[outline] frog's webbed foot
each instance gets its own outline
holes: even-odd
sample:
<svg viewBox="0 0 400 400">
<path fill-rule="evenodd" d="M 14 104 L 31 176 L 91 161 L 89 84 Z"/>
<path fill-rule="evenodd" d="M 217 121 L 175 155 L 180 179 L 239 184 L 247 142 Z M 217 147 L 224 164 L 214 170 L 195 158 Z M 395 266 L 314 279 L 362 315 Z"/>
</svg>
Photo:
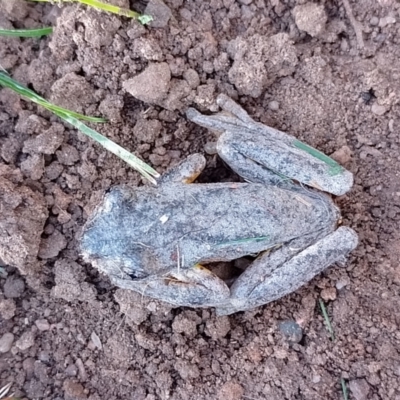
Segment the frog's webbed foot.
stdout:
<svg viewBox="0 0 400 400">
<path fill-rule="evenodd" d="M 171 182 L 187 183 L 191 183 L 198 177 L 205 167 L 206 163 L 205 157 L 201 154 L 197 153 L 198 154 L 192 154 L 170 169 L 158 179 L 158 184 L 170 183 Z"/>
<path fill-rule="evenodd" d="M 199 265 L 189 269 L 176 269 L 162 275 L 155 275 L 142 279 L 129 279 L 129 277 L 111 276 L 111 280 L 119 287 L 136 291 L 142 294 L 177 306 L 194 307 L 212 307 L 217 305 L 226 303 L 229 298 L 230 293 L 229 289 L 225 283 L 210 271 Z"/>
<path fill-rule="evenodd" d="M 217 315 L 225 315 L 254 308 L 268 303 L 278 299 L 298 289 L 329 266 L 341 259 L 354 249 L 358 242 L 357 234 L 351 229 L 347 227 L 341 227 L 332 233 L 324 237 L 315 243 L 292 256 L 291 253 L 297 250 L 285 246 L 270 253 L 265 253 L 258 257 L 232 285 L 230 304 L 217 307 Z"/>
<path fill-rule="evenodd" d="M 293 136 L 256 122 L 250 118 L 246 111 L 225 95 L 218 95 L 217 102 L 229 115 L 221 114 L 206 116 L 193 109 L 187 110 L 187 117 L 194 122 L 209 129 L 223 132 L 217 143 L 217 150 L 222 159 L 236 172 L 248 181 L 269 184 L 280 184 L 284 181 L 294 180 L 312 187 L 337 195 L 342 195 L 350 189 L 353 183 L 353 177 L 351 173 L 343 168 L 334 160 L 317 150 L 298 140 Z"/>
</svg>

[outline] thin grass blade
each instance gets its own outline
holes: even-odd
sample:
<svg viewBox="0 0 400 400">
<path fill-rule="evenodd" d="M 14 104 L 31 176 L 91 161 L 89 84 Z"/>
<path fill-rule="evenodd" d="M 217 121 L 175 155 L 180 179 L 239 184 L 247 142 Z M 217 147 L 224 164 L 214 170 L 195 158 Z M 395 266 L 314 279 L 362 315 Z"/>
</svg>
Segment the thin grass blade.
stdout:
<svg viewBox="0 0 400 400">
<path fill-rule="evenodd" d="M 42 106 L 54 112 L 63 112 L 73 116 L 78 119 L 90 122 L 106 122 L 106 119 L 98 117 L 92 117 L 83 115 L 52 104 L 37 94 L 33 91 L 20 84 L 12 78 L 6 74 L 0 71 L 0 85 L 11 89 L 17 93 Z"/>
<path fill-rule="evenodd" d="M 104 118 L 87 117 L 54 105 L 50 103 L 34 92 L 20 84 L 3 72 L 0 72 L 0 85 L 11 89 L 17 93 L 40 105 L 50 111 L 82 132 L 96 141 L 106 149 L 114 154 L 123 160 L 128 164 L 135 169 L 147 179 L 154 184 L 157 184 L 156 178 L 160 176 L 154 169 L 134 155 L 112 141 L 86 125 L 80 121 L 82 119 L 94 122 L 104 122 Z"/>
<path fill-rule="evenodd" d="M 12 385 L 12 382 L 11 382 L 7 384 L 0 389 L 0 398 L 1 398 L 6 395 L 9 391 Z"/>
<path fill-rule="evenodd" d="M 330 334 L 332 341 L 334 341 L 335 340 L 334 331 L 329 318 L 325 305 L 322 299 L 319 299 L 319 302 L 320 306 L 325 322 L 327 329 Z"/>
<path fill-rule="evenodd" d="M 147 24 L 153 20 L 152 16 L 148 15 L 141 15 L 140 13 L 127 9 L 110 4 L 104 3 L 100 1 L 96 0 L 60 0 L 60 2 L 73 2 L 82 4 L 101 10 L 115 14 L 139 20 L 143 25 Z M 54 0 L 32 0 L 30 1 L 43 2 L 51 2 Z"/>
<path fill-rule="evenodd" d="M 335 176 L 340 174 L 344 172 L 345 170 L 343 167 L 330 157 L 316 149 L 296 139 L 293 143 L 294 146 L 306 152 L 317 159 L 318 159 L 326 164 L 330 167 L 329 172 L 330 176 Z"/>
<path fill-rule="evenodd" d="M 86 125 L 73 116 L 60 112 L 52 111 L 58 116 L 65 121 L 69 123 L 82 132 L 96 141 L 107 150 L 111 152 L 124 161 L 133 168 L 135 169 L 153 184 L 157 185 L 156 178 L 160 177 L 159 173 L 147 164 L 125 149 L 117 144 Z"/>
<path fill-rule="evenodd" d="M 44 28 L 28 29 L 0 29 L 0 36 L 17 37 L 22 37 L 31 38 L 44 36 L 52 33 L 54 28 L 50 27 L 42 27 Z"/>
<path fill-rule="evenodd" d="M 349 400 L 347 388 L 346 383 L 344 379 L 345 378 L 341 378 L 341 385 L 342 389 L 343 397 L 344 400 Z"/>
<path fill-rule="evenodd" d="M 113 5 L 104 3 L 97 0 L 75 0 L 75 1 L 89 6 L 116 14 L 132 18 L 137 18 L 141 15 L 140 14 L 131 10 L 123 8 Z"/>
<path fill-rule="evenodd" d="M 245 238 L 239 239 L 226 242 L 219 243 L 215 246 L 220 247 L 236 245 L 245 244 L 255 243 L 267 240 L 269 239 L 269 236 L 261 236 L 263 237 L 259 237 Z"/>
</svg>

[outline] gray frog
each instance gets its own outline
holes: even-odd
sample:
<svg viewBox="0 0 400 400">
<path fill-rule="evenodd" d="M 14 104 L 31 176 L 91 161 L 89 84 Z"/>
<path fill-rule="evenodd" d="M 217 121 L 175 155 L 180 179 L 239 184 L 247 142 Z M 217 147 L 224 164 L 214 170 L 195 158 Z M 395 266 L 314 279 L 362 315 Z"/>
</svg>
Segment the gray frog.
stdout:
<svg viewBox="0 0 400 400">
<path fill-rule="evenodd" d="M 348 227 L 339 226 L 340 212 L 326 192 L 340 196 L 352 188 L 353 175 L 327 156 L 287 134 L 253 121 L 243 109 L 227 96 L 221 94 L 216 101 L 225 112 L 217 115 L 205 116 L 193 109 L 187 110 L 187 118 L 200 125 L 221 133 L 217 145 L 218 155 L 247 182 L 240 183 L 191 184 L 205 167 L 205 158 L 198 154 L 190 156 L 159 179 L 157 187 L 115 187 L 105 195 L 104 200 L 87 222 L 81 240 L 81 247 L 84 258 L 110 277 L 114 285 L 179 306 L 198 307 L 215 307 L 218 315 L 226 315 L 264 305 L 296 290 L 333 263 L 345 261 L 347 255 L 356 247 L 358 240 L 356 233 Z M 248 255 L 259 255 L 230 286 L 203 265 L 212 262 L 233 260 Z"/>
</svg>

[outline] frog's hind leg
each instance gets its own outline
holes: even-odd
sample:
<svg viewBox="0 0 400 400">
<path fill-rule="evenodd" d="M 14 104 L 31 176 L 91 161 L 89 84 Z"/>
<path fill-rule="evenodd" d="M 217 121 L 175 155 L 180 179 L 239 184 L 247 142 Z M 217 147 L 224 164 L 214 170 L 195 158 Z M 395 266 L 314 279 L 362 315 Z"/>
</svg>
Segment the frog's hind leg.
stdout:
<svg viewBox="0 0 400 400">
<path fill-rule="evenodd" d="M 177 306 L 194 307 L 213 307 L 219 304 L 223 304 L 228 302 L 230 294 L 229 289 L 225 283 L 210 271 L 200 265 L 187 269 L 176 269 L 161 275 L 152 276 L 142 279 L 129 279 L 129 277 L 113 276 L 111 278 L 114 284 L 121 288 L 133 290 L 142 294 Z"/>
<path fill-rule="evenodd" d="M 353 186 L 353 175 L 331 158 L 314 148 L 285 133 L 257 122 L 250 118 L 246 111 L 226 95 L 218 95 L 217 102 L 228 114 L 204 115 L 193 109 L 187 110 L 187 117 L 197 124 L 223 133 L 218 139 L 217 151 L 227 164 L 248 181 L 263 183 L 272 183 L 283 180 L 272 176 L 275 174 L 286 179 L 292 179 L 322 191 L 328 192 L 335 195 L 343 195 Z M 238 157 L 235 153 L 239 153 L 244 156 L 239 160 L 241 164 L 235 162 Z M 263 182 L 263 176 L 267 177 Z M 249 161 L 244 160 L 245 156 Z"/>
<path fill-rule="evenodd" d="M 341 261 L 357 246 L 358 240 L 357 235 L 350 227 L 341 227 L 300 251 L 296 247 L 295 242 L 269 253 L 265 253 L 256 259 L 236 281 L 231 288 L 231 301 L 229 305 L 225 305 L 217 308 L 217 315 L 227 315 L 238 311 L 242 311 L 266 304 L 282 297 L 298 289 L 326 268 L 337 261 Z"/>
</svg>

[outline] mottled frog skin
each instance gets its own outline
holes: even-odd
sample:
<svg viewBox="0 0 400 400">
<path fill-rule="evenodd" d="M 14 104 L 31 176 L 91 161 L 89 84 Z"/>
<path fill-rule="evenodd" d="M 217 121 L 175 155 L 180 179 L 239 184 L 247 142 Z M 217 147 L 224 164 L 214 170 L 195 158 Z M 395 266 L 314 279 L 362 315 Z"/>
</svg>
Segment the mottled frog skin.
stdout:
<svg viewBox="0 0 400 400">
<path fill-rule="evenodd" d="M 327 156 L 286 134 L 253 121 L 243 109 L 226 96 L 220 95 L 217 100 L 225 113 L 206 117 L 192 108 L 186 113 L 190 120 L 221 133 L 217 143 L 217 151 L 221 158 L 247 182 L 240 183 L 218 183 L 200 184 L 192 183 L 205 166 L 205 158 L 199 154 L 192 155 L 159 179 L 157 186 L 130 187 L 126 186 L 112 188 L 85 225 L 81 241 L 81 247 L 84 258 L 110 277 L 115 285 L 179 306 L 198 307 L 215 307 L 219 316 L 253 308 L 268 303 L 296 290 L 333 263 L 344 260 L 357 244 L 357 235 L 351 228 L 337 225 L 341 215 L 328 193 L 342 195 L 352 187 L 353 175 Z M 233 260 L 248 255 L 258 255 L 250 265 L 230 286 L 202 265 L 212 262 Z"/>
</svg>

